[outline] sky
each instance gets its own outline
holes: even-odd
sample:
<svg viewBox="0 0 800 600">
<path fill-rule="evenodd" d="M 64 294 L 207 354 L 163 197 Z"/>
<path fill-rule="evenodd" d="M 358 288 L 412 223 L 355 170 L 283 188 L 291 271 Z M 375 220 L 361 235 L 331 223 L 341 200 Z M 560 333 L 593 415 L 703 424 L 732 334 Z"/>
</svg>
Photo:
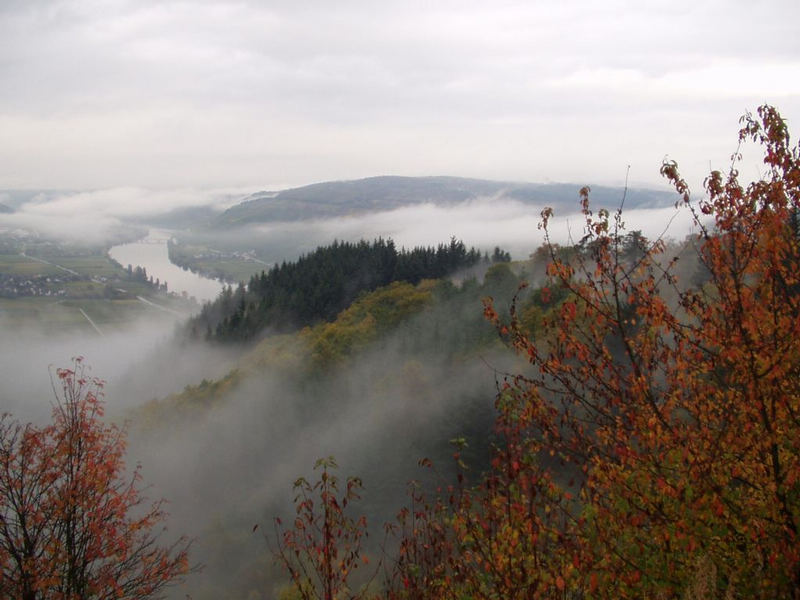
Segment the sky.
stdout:
<svg viewBox="0 0 800 600">
<path fill-rule="evenodd" d="M 677 161 L 694 189 L 711 167 L 725 169 L 736 144 L 739 116 L 767 102 L 779 108 L 794 133 L 800 120 L 800 2 L 788 1 L 553 2 L 291 1 L 246 2 L 143 0 L 71 1 L 1 0 L 0 11 L 0 189 L 267 189 L 376 175 L 450 175 L 521 181 L 620 184 L 628 175 L 632 184 L 665 186 L 657 171 L 665 156 Z M 757 178 L 760 162 L 746 154 L 741 172 Z"/>
</svg>

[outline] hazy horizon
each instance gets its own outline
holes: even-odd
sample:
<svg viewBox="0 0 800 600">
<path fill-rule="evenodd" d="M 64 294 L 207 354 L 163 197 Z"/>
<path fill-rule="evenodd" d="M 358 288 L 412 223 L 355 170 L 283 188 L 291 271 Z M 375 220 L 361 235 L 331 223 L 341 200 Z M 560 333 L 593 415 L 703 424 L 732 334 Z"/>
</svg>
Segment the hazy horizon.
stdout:
<svg viewBox="0 0 800 600">
<path fill-rule="evenodd" d="M 399 248 L 443 244 L 453 236 L 490 254 L 497 245 L 523 261 L 544 242 L 540 210 L 550 203 L 497 192 L 474 194 L 461 203 L 418 197 L 409 206 L 339 195 L 341 210 L 309 214 L 310 200 L 283 221 L 231 220 L 239 226 L 190 230 L 253 193 L 379 176 L 446 176 L 499 181 L 670 189 L 658 171 L 665 159 L 676 160 L 696 200 L 709 170 L 729 170 L 742 114 L 769 102 L 800 135 L 800 1 L 561 2 L 388 1 L 122 0 L 1 0 L 0 11 L 0 202 L 17 210 L 0 214 L 9 287 L 0 313 L 0 410 L 27 422 L 46 423 L 54 401 L 53 372 L 80 355 L 107 384 L 109 419 L 132 419 L 128 465 L 142 464 L 147 494 L 172 501 L 170 531 L 197 538 L 192 559 L 209 565 L 205 573 L 172 590 L 169 598 L 222 598 L 234 586 L 263 599 L 289 580 L 270 567 L 268 546 L 252 526 L 291 509 L 291 483 L 321 456 L 336 454 L 344 472 L 363 475 L 369 517 L 391 518 L 403 501 L 406 480 L 419 477 L 418 458 L 451 456 L 450 439 L 470 434 L 477 472 L 488 460 L 493 403 L 503 378 L 527 365 L 502 345 L 480 299 L 489 295 L 506 312 L 517 289 L 516 275 L 500 264 L 486 282 L 443 284 L 417 309 L 411 296 L 374 314 L 396 311 L 384 326 L 370 313 L 331 343 L 338 361 L 318 362 L 309 341 L 312 330 L 279 337 L 260 320 L 247 339 L 265 338 L 261 347 L 200 341 L 213 321 L 190 337 L 184 313 L 201 308 L 181 298 L 181 288 L 144 260 L 171 260 L 207 273 L 229 260 L 235 275 L 296 258 L 330 242 L 391 237 Z M 698 228 L 688 207 L 626 203 L 625 226 L 651 239 L 683 240 Z M 550 220 L 550 242 L 579 243 L 587 226 L 574 191 Z M 151 253 L 125 254 L 126 269 L 106 258 L 107 247 L 135 239 L 163 223 L 166 232 Z M 682 285 L 699 269 L 689 242 L 667 246 Z M 240 293 L 226 322 L 283 307 Z M 317 286 L 361 290 L 364 273 L 337 274 L 326 262 Z M 739 168 L 743 184 L 766 171 L 758 155 L 745 146 Z M 531 287 L 544 284 L 544 265 L 533 262 L 508 268 L 530 270 Z M 165 239 L 180 229 L 184 239 L 169 248 Z M 536 312 L 563 309 L 531 303 Z"/>
<path fill-rule="evenodd" d="M 772 3 L 774 10 L 755 10 L 745 2 L 604 3 L 457 3 L 357 2 L 301 4 L 205 1 L 194 3 L 119 0 L 102 4 L 80 1 L 5 2 L 0 9 L 0 78 L 5 85 L 0 110 L 0 189 L 102 190 L 112 188 L 257 190 L 379 175 L 447 175 L 518 181 L 622 184 L 628 175 L 631 185 L 664 188 L 658 169 L 665 155 L 677 160 L 695 192 L 709 168 L 727 168 L 741 114 L 767 101 L 780 108 L 791 129 L 800 116 L 800 42 L 794 32 L 800 6 L 787 0 Z M 744 154 L 743 177 L 757 177 L 761 165 Z"/>
</svg>

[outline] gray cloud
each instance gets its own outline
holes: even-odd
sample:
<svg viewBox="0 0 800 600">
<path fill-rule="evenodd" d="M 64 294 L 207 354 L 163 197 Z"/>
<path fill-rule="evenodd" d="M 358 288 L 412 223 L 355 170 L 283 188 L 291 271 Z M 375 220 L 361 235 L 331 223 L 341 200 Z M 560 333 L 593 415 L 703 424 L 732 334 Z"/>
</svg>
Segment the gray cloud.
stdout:
<svg viewBox="0 0 800 600">
<path fill-rule="evenodd" d="M 256 185 L 272 181 L 295 183 L 387 173 L 472 175 L 497 178 L 619 181 L 628 163 L 636 180 L 655 182 L 661 157 L 667 152 L 680 159 L 698 182 L 711 159 L 731 153 L 739 114 L 767 100 L 777 104 L 790 119 L 800 114 L 800 93 L 796 81 L 800 44 L 794 31 L 800 10 L 794 2 L 776 2 L 759 11 L 744 2 L 610 3 L 455 3 L 387 2 L 300 3 L 296 2 L 6 2 L 0 14 L 0 76 L 5 90 L 0 105 L 0 186 L 97 188 L 133 185 L 150 187 Z"/>
<path fill-rule="evenodd" d="M 213 206 L 222 210 L 242 197 L 245 191 L 236 189 L 214 190 L 180 189 L 176 190 L 151 190 L 139 188 L 113 188 L 84 192 L 41 192 L 23 204 L 13 213 L 0 215 L 0 231 L 19 228 L 36 231 L 40 234 L 57 239 L 80 240 L 92 243 L 101 243 L 107 240 L 114 240 L 116 234 L 129 225 L 131 218 L 144 219 L 169 212 L 170 210 L 188 207 Z"/>
<path fill-rule="evenodd" d="M 294 260 L 301 254 L 313 251 L 317 246 L 330 244 L 335 240 L 357 241 L 361 239 L 392 238 L 398 247 L 434 246 L 454 236 L 468 245 L 490 253 L 496 245 L 508 251 L 515 260 L 525 259 L 544 243 L 544 232 L 539 229 L 541 206 L 520 203 L 503 197 L 482 199 L 454 206 L 416 205 L 383 212 L 318 220 L 268 223 L 207 236 L 201 233 L 189 240 L 230 248 L 254 248 L 267 263 Z M 671 206 L 665 208 L 624 210 L 625 231 L 640 230 L 649 239 L 665 238 L 679 241 L 694 231 L 690 213 L 686 208 L 676 209 Z M 578 200 L 576 195 L 573 210 L 558 209 L 550 223 L 550 237 L 553 242 L 564 245 L 577 243 L 585 233 L 585 220 L 578 212 Z"/>
</svg>

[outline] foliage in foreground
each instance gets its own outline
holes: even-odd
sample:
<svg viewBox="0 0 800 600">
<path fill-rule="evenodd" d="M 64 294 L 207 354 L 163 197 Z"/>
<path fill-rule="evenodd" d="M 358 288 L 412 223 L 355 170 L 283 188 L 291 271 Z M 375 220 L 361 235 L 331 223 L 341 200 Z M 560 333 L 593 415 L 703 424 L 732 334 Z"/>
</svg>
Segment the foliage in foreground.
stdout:
<svg viewBox="0 0 800 600">
<path fill-rule="evenodd" d="M 800 559 L 797 536 L 800 521 L 800 295 L 800 247 L 796 222 L 800 201 L 800 155 L 790 144 L 785 123 L 773 108 L 761 107 L 759 120 L 746 115 L 739 141 L 753 140 L 763 145 L 768 172 L 762 180 L 743 188 L 734 165 L 727 176 L 715 171 L 706 180 L 707 197 L 695 209 L 675 163 L 665 163 L 661 172 L 673 183 L 699 228 L 699 252 L 709 280 L 701 289 L 683 289 L 672 274 L 674 263 L 663 259 L 663 244 L 657 241 L 632 265 L 620 260 L 621 214 L 590 213 L 587 190 L 583 193 L 586 234 L 593 251 L 592 260 L 574 267 L 555 259 L 550 269 L 556 285 L 569 290 L 571 298 L 562 305 L 558 318 L 546 323 L 546 343 L 536 343 L 519 329 L 515 316 L 504 326 L 488 303 L 486 312 L 533 367 L 529 373 L 507 380 L 499 400 L 500 422 L 513 424 L 504 452 L 521 468 L 501 471 L 508 482 L 519 482 L 514 492 L 500 494 L 512 507 L 529 497 L 516 491 L 526 477 L 551 479 L 549 508 L 562 514 L 556 552 L 548 556 L 543 569 L 555 573 L 555 591 L 566 588 L 600 597 L 674 596 L 684 592 L 702 565 L 716 573 L 716 589 L 753 598 L 792 598 L 800 595 Z M 549 531 L 537 510 L 527 524 L 535 532 Z M 536 466 L 542 450 L 560 458 L 560 464 Z M 703 214 L 714 218 L 714 228 L 704 226 Z M 574 479 L 574 492 L 564 483 Z"/>
<path fill-rule="evenodd" d="M 694 207 L 675 163 L 665 162 L 661 172 L 672 182 L 699 229 L 699 257 L 706 272 L 701 286 L 689 287 L 676 280 L 676 259 L 665 258 L 662 240 L 642 247 L 633 257 L 624 257 L 622 213 L 590 212 L 588 189 L 581 191 L 586 227 L 583 245 L 589 252 L 568 263 L 552 252 L 550 291 L 562 298 L 557 311 L 538 319 L 535 333 L 523 325 L 514 308 L 508 321 L 499 316 L 489 298 L 484 311 L 504 339 L 531 364 L 527 372 L 506 376 L 496 399 L 498 438 L 489 472 L 470 485 L 461 474 L 456 484 L 431 497 L 415 490 L 411 507 L 400 512 L 395 557 L 387 561 L 386 595 L 391 598 L 652 598 L 697 597 L 800 598 L 800 310 L 800 149 L 790 146 L 787 127 L 776 110 L 767 106 L 744 118 L 739 141 L 754 140 L 764 148 L 767 174 L 746 188 L 739 183 L 735 162 L 727 176 L 713 171 L 706 181 L 707 198 Z M 544 211 L 542 225 L 546 232 L 551 211 Z"/>
<path fill-rule="evenodd" d="M 347 598 L 351 600 L 360 600 L 367 597 L 365 588 L 353 586 L 352 582 L 355 571 L 361 566 L 368 565 L 369 561 L 361 552 L 362 541 L 367 534 L 366 518 L 362 516 L 354 518 L 349 515 L 348 504 L 359 499 L 361 480 L 350 476 L 345 483 L 344 490 L 340 491 L 339 480 L 335 473 L 337 465 L 333 457 L 317 460 L 315 468 L 320 470 L 319 479 L 313 484 L 303 478 L 298 479 L 294 484 L 295 494 L 296 516 L 290 526 L 285 527 L 280 519 L 275 518 L 275 556 L 289 574 L 296 593 L 302 600 Z"/>
<path fill-rule="evenodd" d="M 52 424 L 42 427 L 17 422 L 5 414 L 0 422 L 0 597 L 27 600 L 147 599 L 160 597 L 165 587 L 180 580 L 188 571 L 188 542 L 182 538 L 170 545 L 161 545 L 157 528 L 166 518 L 160 501 L 148 506 L 141 494 L 139 468 L 126 475 L 124 460 L 126 431 L 103 423 L 102 381 L 89 377 L 78 358 L 72 369 L 57 369 L 54 385 L 56 395 Z"/>
</svg>

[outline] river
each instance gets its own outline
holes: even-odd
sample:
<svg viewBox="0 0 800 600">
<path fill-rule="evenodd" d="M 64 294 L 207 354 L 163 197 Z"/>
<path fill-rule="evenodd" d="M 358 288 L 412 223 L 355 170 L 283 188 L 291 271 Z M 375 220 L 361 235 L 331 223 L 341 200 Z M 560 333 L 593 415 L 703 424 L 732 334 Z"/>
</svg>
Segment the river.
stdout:
<svg viewBox="0 0 800 600">
<path fill-rule="evenodd" d="M 169 261 L 167 242 L 171 235 L 169 230 L 150 230 L 148 236 L 137 242 L 123 244 L 111 247 L 108 255 L 124 267 L 128 265 L 140 266 L 146 269 L 148 275 L 163 282 L 167 282 L 169 291 L 180 293 L 185 292 L 190 296 L 194 296 L 198 301 L 203 302 L 215 299 L 223 288 L 223 282 L 201 276 L 177 266 Z"/>
</svg>

